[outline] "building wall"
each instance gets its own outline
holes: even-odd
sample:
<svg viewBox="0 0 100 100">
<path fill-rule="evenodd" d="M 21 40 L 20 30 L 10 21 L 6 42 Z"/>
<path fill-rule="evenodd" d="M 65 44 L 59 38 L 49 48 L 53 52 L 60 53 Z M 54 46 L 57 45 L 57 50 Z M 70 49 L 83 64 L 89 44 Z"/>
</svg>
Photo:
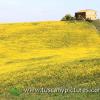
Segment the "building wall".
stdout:
<svg viewBox="0 0 100 100">
<path fill-rule="evenodd" d="M 75 13 L 75 18 L 78 20 L 82 20 L 86 19 L 86 12 L 77 12 L 79 13 Z"/>
<path fill-rule="evenodd" d="M 94 11 L 87 11 L 86 14 L 86 18 L 88 18 L 92 20 L 96 20 L 96 12 Z"/>
</svg>

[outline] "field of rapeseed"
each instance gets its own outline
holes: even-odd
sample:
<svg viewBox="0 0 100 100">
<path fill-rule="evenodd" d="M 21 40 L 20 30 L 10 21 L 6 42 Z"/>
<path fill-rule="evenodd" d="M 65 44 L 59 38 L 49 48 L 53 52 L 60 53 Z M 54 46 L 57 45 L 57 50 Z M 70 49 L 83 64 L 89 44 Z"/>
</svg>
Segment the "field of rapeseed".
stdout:
<svg viewBox="0 0 100 100">
<path fill-rule="evenodd" d="M 86 93 L 80 94 L 82 93 L 70 94 L 58 94 L 60 93 L 54 94 L 34 94 L 36 93 L 28 94 L 23 92 L 23 89 L 30 87 L 34 87 L 38 88 L 45 87 L 43 88 L 70 87 L 95 88 L 99 88 L 100 86 L 100 35 L 96 29 L 92 24 L 85 22 L 62 22 L 58 21 L 56 22 L 48 22 L 26 23 L 4 24 L 0 24 L 0 100 L 66 100 L 66 98 L 69 100 L 85 100 L 83 99 L 90 100 L 99 100 L 99 94 L 97 93 Z"/>
</svg>

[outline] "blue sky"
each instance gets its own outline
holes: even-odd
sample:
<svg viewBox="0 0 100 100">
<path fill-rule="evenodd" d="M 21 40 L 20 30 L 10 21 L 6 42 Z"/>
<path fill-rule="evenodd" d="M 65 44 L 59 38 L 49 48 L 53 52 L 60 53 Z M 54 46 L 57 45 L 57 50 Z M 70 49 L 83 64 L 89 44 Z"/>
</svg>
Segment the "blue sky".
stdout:
<svg viewBox="0 0 100 100">
<path fill-rule="evenodd" d="M 64 15 L 68 13 L 69 15 L 69 13 L 73 15 L 74 13 L 74 12 L 78 11 L 82 9 L 92 9 L 97 10 L 98 14 L 98 17 L 100 17 L 100 0 L 0 0 L 0 22 L 24 22 L 37 21 L 54 20 L 60 20 Z"/>
</svg>

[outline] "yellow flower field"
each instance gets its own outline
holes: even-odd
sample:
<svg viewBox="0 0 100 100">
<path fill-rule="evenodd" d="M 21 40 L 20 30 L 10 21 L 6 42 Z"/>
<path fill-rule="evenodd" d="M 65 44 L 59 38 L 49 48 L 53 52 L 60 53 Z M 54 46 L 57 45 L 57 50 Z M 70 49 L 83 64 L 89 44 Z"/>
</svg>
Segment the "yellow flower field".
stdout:
<svg viewBox="0 0 100 100">
<path fill-rule="evenodd" d="M 100 87 L 100 77 L 99 79 L 100 73 L 100 35 L 96 29 L 91 23 L 85 22 L 63 22 L 57 21 L 53 22 L 46 22 L 26 23 L 4 24 L 0 24 L 0 96 L 1 100 L 54 100 L 58 100 L 57 98 L 53 99 L 54 95 L 44 94 L 46 95 L 40 95 L 36 94 L 28 95 L 22 92 L 21 93 L 16 90 L 20 90 L 21 92 L 24 88 L 31 87 L 52 87 L 50 88 L 59 87 L 72 87 L 70 86 L 77 87 Z M 89 100 L 92 98 L 96 98 L 99 100 L 98 97 L 99 98 L 98 94 L 93 95 L 95 96 L 88 95 L 90 98 Z M 80 100 L 84 100 L 83 97 L 88 100 L 86 94 L 85 98 L 84 95 L 80 93 Z M 60 95 L 56 94 L 56 97 L 60 98 L 63 95 Z M 73 100 L 74 96 L 75 95 L 69 95 L 69 97 L 72 96 L 73 98 L 67 100 Z M 17 89 L 14 91 L 12 91 L 12 89 Z M 25 97 L 27 99 L 21 99 Z M 66 95 L 63 96 L 66 97 Z M 16 95 L 18 96 L 13 96 Z M 62 99 L 65 100 L 67 99 Z"/>
</svg>

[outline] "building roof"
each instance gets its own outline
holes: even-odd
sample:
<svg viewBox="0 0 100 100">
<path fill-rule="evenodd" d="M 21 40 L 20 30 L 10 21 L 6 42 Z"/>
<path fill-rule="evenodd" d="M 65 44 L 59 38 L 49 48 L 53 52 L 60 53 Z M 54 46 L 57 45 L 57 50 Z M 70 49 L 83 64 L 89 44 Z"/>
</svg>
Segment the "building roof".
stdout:
<svg viewBox="0 0 100 100">
<path fill-rule="evenodd" d="M 84 10 L 80 10 L 79 12 L 83 12 L 92 11 L 96 12 L 96 10 L 88 9 Z"/>
</svg>

